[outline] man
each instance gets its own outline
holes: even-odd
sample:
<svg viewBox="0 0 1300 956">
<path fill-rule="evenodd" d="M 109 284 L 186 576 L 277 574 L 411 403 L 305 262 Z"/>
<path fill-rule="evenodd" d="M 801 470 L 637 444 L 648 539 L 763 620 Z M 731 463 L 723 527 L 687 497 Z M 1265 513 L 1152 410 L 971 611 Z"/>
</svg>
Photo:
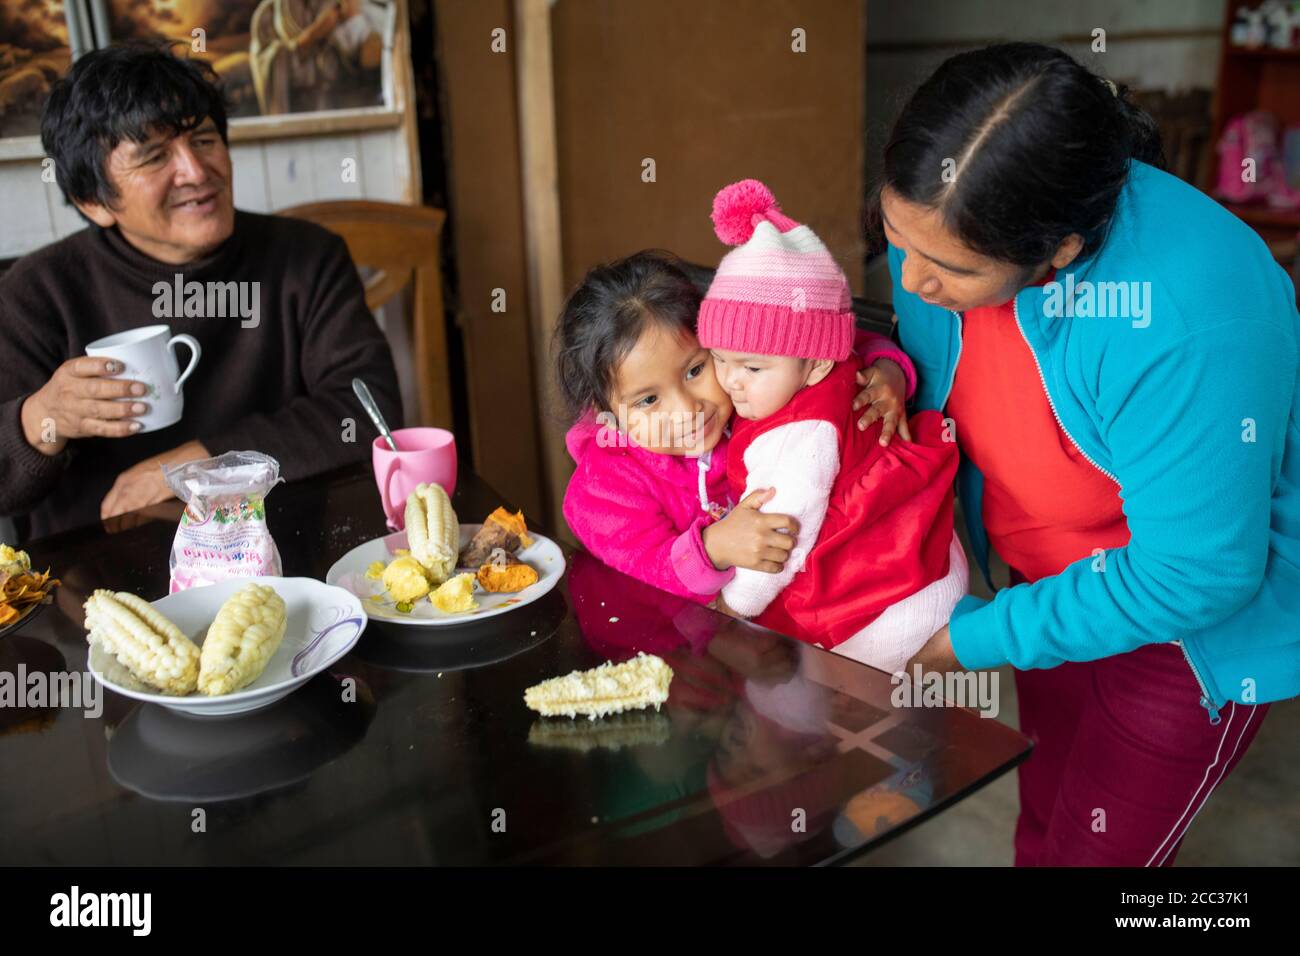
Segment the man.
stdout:
<svg viewBox="0 0 1300 956">
<path fill-rule="evenodd" d="M 352 427 L 361 412 L 349 385 L 354 376 L 366 380 L 390 423 L 401 421 L 396 376 L 387 343 L 365 305 L 363 289 L 342 239 L 310 223 L 234 211 L 225 108 L 204 67 L 155 47 L 133 45 L 95 51 L 79 59 L 51 93 L 42 118 L 42 141 L 63 192 L 93 226 L 22 258 L 0 281 L 0 515 L 29 515 L 31 536 L 40 536 L 156 504 L 172 497 L 159 466 L 239 450 L 256 450 L 275 456 L 290 481 L 366 457 L 368 442 Z M 203 357 L 184 387 L 184 416 L 173 426 L 140 435 L 135 417 L 148 410 L 144 387 L 110 359 L 85 357 L 86 344 L 110 334 L 159 322 L 199 339 Z M 178 285 L 238 291 L 243 308 L 231 316 L 228 297 L 174 295 Z"/>
</svg>

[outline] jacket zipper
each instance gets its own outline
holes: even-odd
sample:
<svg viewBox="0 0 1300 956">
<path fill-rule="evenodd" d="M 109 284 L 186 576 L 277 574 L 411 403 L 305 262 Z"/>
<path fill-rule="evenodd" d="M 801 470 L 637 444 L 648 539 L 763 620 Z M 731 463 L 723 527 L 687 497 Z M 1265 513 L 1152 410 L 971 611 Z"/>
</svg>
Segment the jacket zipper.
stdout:
<svg viewBox="0 0 1300 956">
<path fill-rule="evenodd" d="M 1013 299 L 1013 311 L 1017 327 L 1034 361 L 1043 390 L 1058 426 L 1086 461 L 1117 485 L 1120 484 L 1116 476 L 1105 470 L 1084 451 L 1068 432 L 1062 422 L 1047 388 L 1043 371 L 1037 356 L 1030 344 L 1020 320 L 1017 300 Z"/>
<path fill-rule="evenodd" d="M 1181 651 L 1197 683 L 1202 695 L 1199 703 L 1208 713 L 1211 725 L 1217 725 L 1221 719 L 1218 708 L 1214 706 L 1209 696 L 1208 691 L 1181 639 L 1174 639 L 1171 643 L 1177 645 Z"/>
<path fill-rule="evenodd" d="M 1013 312 L 1017 328 L 1030 353 L 1033 358 L 1043 391 L 1048 401 L 1050 410 L 1061 431 L 1086 461 L 1116 484 L 1120 484 L 1116 476 L 1100 466 L 1096 461 L 1085 452 L 1064 426 L 1047 387 L 1041 364 L 1025 332 L 1019 316 L 1018 300 L 1013 298 Z M 1211 725 L 1217 725 L 1221 719 L 1218 709 L 1210 698 L 1207 687 L 1181 640 L 1176 639 L 1169 642 L 1177 645 L 1182 653 L 1201 693 L 1200 704 L 1208 713 Z M 958 313 L 953 312 L 958 318 L 960 323 L 961 317 Z M 954 365 L 953 376 L 954 380 L 956 369 Z M 950 379 L 949 392 L 952 388 Z"/>
</svg>

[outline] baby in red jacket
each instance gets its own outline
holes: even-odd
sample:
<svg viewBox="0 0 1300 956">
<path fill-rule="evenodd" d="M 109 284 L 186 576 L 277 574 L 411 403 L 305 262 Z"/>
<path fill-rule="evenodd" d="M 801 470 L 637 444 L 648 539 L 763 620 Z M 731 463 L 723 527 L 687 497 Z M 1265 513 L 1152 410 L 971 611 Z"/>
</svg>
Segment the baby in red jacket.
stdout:
<svg viewBox="0 0 1300 956">
<path fill-rule="evenodd" d="M 717 378 L 737 412 L 728 457 L 729 492 L 737 501 L 759 488 L 776 489 L 764 508 L 794 516 L 800 527 L 798 541 L 780 574 L 763 574 L 740 568 L 721 591 L 726 610 L 894 673 L 944 624 L 969 583 L 966 557 L 954 532 L 952 487 L 959 456 L 938 412 L 922 411 L 909 420 L 910 441 L 880 442 L 881 422 L 860 430 L 853 404 L 859 363 L 852 353 L 854 325 L 847 280 L 827 249 L 810 229 L 784 216 L 765 185 L 748 179 L 723 189 L 714 200 L 713 221 L 720 240 L 735 247 L 722 261 L 701 307 L 698 325 L 699 342 L 712 353 Z"/>
</svg>

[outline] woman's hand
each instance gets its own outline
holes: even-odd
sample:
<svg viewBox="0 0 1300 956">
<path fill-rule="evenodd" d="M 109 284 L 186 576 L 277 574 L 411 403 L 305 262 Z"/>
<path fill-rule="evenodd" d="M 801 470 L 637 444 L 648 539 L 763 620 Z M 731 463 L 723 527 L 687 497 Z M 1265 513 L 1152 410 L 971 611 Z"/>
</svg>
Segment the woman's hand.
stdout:
<svg viewBox="0 0 1300 956">
<path fill-rule="evenodd" d="M 952 647 L 948 624 L 935 632 L 908 662 L 905 673 L 910 677 L 914 674 L 916 666 L 920 665 L 922 674 L 933 671 L 941 674 L 950 672 L 963 670 Z"/>
<path fill-rule="evenodd" d="M 744 618 L 737 612 L 726 604 L 723 594 L 719 593 L 709 606 L 714 610 L 731 617 L 743 620 Z"/>
<path fill-rule="evenodd" d="M 896 431 L 906 441 L 912 441 L 906 418 L 905 400 L 907 384 L 905 375 L 901 367 L 891 359 L 877 359 L 870 367 L 857 372 L 857 383 L 864 387 L 852 404 L 855 411 L 865 406 L 867 410 L 859 420 L 858 428 L 864 430 L 878 419 L 884 419 L 879 443 L 887 447 Z"/>
<path fill-rule="evenodd" d="M 706 552 L 717 570 L 739 567 L 770 573 L 780 573 L 796 542 L 800 528 L 797 520 L 789 515 L 763 513 L 760 509 L 775 493 L 774 488 L 753 492 L 725 517 L 705 528 L 702 537 Z"/>
</svg>

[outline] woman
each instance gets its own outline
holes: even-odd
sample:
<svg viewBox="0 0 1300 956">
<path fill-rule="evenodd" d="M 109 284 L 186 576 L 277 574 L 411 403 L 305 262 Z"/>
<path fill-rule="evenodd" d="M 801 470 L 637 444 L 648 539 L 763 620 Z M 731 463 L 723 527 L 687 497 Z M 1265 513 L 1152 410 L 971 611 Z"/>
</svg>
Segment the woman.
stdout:
<svg viewBox="0 0 1300 956">
<path fill-rule="evenodd" d="M 1006 44 L 953 57 L 917 90 L 897 122 L 886 150 L 877 217 L 888 248 L 900 334 L 919 376 L 915 407 L 944 409 L 964 456 L 958 489 L 975 553 L 987 580 L 990 545 L 1012 566 L 1012 583 L 989 602 L 968 596 L 910 664 L 942 670 L 1015 665 L 1022 728 L 1038 745 L 1020 773 L 1021 814 L 1016 833 L 1017 864 L 1169 865 L 1193 816 L 1248 748 L 1271 702 L 1300 694 L 1300 434 L 1296 425 L 1298 327 L 1294 288 L 1257 236 L 1213 200 L 1163 171 L 1155 125 L 1111 83 L 1092 74 L 1060 51 L 1034 44 Z"/>
</svg>

